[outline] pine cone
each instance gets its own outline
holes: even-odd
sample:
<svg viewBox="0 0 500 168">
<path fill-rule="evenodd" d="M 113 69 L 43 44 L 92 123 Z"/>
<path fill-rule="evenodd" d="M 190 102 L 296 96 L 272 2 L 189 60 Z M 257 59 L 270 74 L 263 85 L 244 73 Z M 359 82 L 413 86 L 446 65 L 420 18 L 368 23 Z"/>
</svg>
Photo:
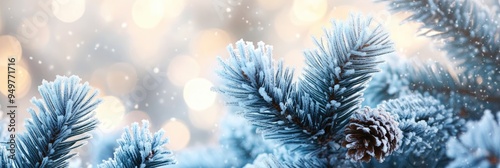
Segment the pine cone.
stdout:
<svg viewBox="0 0 500 168">
<path fill-rule="evenodd" d="M 348 125 L 346 127 L 345 132 L 346 136 L 342 144 L 342 145 L 348 149 L 347 153 L 347 157 L 355 161 L 363 161 L 367 162 L 371 160 L 371 157 L 375 157 L 379 162 L 383 162 L 385 158 L 398 148 L 401 144 L 402 133 L 398 126 L 398 124 L 388 112 L 381 108 L 371 109 L 369 107 L 365 107 L 354 114 L 351 118 Z"/>
</svg>

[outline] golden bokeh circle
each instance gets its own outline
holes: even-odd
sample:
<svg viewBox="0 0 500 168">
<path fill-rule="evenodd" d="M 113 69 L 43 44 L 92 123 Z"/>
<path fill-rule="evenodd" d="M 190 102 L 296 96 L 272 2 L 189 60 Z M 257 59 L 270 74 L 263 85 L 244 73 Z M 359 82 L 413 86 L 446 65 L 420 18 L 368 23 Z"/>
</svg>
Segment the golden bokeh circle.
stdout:
<svg viewBox="0 0 500 168">
<path fill-rule="evenodd" d="M 106 80 L 108 88 L 110 91 L 116 94 L 126 94 L 130 92 L 135 88 L 137 81 L 137 74 L 134 66 L 128 63 L 122 63 L 117 63 L 110 66 L 107 71 Z"/>
<path fill-rule="evenodd" d="M 186 125 L 182 122 L 176 119 L 172 119 L 168 121 L 162 126 L 162 128 L 165 132 L 165 137 L 169 139 L 169 143 L 166 146 L 170 149 L 176 151 L 180 150 L 186 147 L 189 143 L 191 137 L 190 132 L 190 131 Z"/>
<path fill-rule="evenodd" d="M 177 56 L 172 59 L 169 64 L 167 71 L 167 76 L 170 81 L 174 84 L 178 86 L 184 86 L 189 80 L 199 76 L 200 71 L 200 67 L 198 63 L 195 59 L 190 56 L 183 55 L 181 56 Z"/>
<path fill-rule="evenodd" d="M 100 124 L 99 128 L 104 131 L 107 132 L 114 130 L 118 126 L 122 124 L 123 118 L 126 110 L 124 105 L 120 99 L 114 96 L 105 96 L 100 99 L 102 99 L 102 103 L 96 108 L 96 118 L 99 120 Z"/>
<path fill-rule="evenodd" d="M 17 63 L 13 66 L 15 69 L 15 73 L 10 73 L 16 78 L 10 78 L 13 79 L 15 83 L 11 83 L 15 88 L 14 95 L 16 100 L 23 97 L 29 92 L 31 85 L 32 81 L 31 76 L 28 70 L 29 69 L 27 69 L 20 65 L 20 62 L 15 62 Z M 8 68 L 7 64 L 3 64 L 1 65 L 0 66 L 0 74 L 4 74 L 5 75 L 0 75 L 0 80 L 6 82 L 0 82 L 0 92 L 4 95 L 6 96 L 10 94 L 9 92 L 8 83 Z"/>
<path fill-rule="evenodd" d="M 85 0 L 53 0 L 52 3 L 52 9 L 54 16 L 58 19 L 63 22 L 69 23 L 74 22 L 82 17 L 85 11 L 85 8 L 86 4 Z"/>
<path fill-rule="evenodd" d="M 0 64 L 3 65 L 7 65 L 8 61 L 8 58 L 15 58 L 17 62 L 18 61 L 21 61 L 22 53 L 22 49 L 21 44 L 16 37 L 8 35 L 4 35 L 0 36 Z"/>
</svg>

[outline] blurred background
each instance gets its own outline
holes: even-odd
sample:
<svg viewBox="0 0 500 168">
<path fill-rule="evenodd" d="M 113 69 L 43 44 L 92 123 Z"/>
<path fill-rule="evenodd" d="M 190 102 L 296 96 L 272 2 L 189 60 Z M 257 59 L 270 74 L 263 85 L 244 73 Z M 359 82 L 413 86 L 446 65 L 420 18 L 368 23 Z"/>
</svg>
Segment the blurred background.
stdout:
<svg viewBox="0 0 500 168">
<path fill-rule="evenodd" d="M 211 86 L 218 86 L 218 81 L 215 71 L 218 67 L 216 59 L 219 55 L 222 59 L 227 57 L 226 47 L 240 39 L 256 42 L 261 41 L 274 46 L 274 59 L 285 59 L 285 64 L 296 68 L 297 75 L 301 74 L 304 58 L 301 53 L 305 50 L 315 48 L 310 37 L 321 37 L 323 28 L 329 28 L 331 19 L 345 19 L 352 11 L 371 15 L 388 29 L 396 44 L 398 57 L 439 58 L 444 54 L 431 45 L 424 45 L 430 42 L 428 38 L 417 36 L 417 23 L 401 24 L 407 14 L 390 14 L 382 3 L 376 3 L 364 0 L 342 0 L 338 1 L 316 0 L 260 0 L 254 1 L 232 0 L 212 0 L 206 1 L 184 0 L 0 0 L 0 73 L 1 109 L 5 111 L 7 87 L 6 83 L 7 57 L 13 56 L 17 58 L 16 68 L 18 113 L 16 117 L 18 130 L 24 131 L 24 119 L 30 115 L 24 110 L 34 106 L 28 101 L 33 97 L 40 97 L 36 89 L 44 80 L 53 81 L 57 75 L 77 75 L 100 91 L 100 97 L 105 101 L 97 108 L 97 116 L 101 123 L 88 145 L 82 148 L 75 162 L 80 165 L 92 164 L 112 156 L 112 151 L 101 147 L 106 145 L 112 147 L 126 125 L 143 120 L 150 120 L 153 131 L 163 128 L 170 139 L 169 148 L 176 152 L 203 146 L 216 145 L 220 132 L 218 127 L 221 117 L 230 110 L 225 107 L 221 96 L 211 90 Z"/>
</svg>

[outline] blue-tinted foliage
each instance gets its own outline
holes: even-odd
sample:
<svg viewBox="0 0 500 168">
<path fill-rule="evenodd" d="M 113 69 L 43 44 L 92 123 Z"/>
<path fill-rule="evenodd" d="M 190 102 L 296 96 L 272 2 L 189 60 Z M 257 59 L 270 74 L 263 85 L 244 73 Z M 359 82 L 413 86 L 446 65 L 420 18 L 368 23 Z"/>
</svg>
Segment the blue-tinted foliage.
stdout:
<svg viewBox="0 0 500 168">
<path fill-rule="evenodd" d="M 471 121 L 466 125 L 468 130 L 466 133 L 459 135 L 459 138 L 454 137 L 449 140 L 447 144 L 447 154 L 453 161 L 447 167 L 464 167 L 462 168 L 471 167 L 485 168 L 492 167 L 500 167 L 500 112 L 497 113 L 496 117 L 497 121 L 495 121 L 495 117 L 491 113 L 491 111 L 486 111 L 481 120 L 477 122 Z"/>
<path fill-rule="evenodd" d="M 1 145 L 0 146 L 0 168 L 8 168 L 13 167 L 15 166 L 13 160 L 9 158 L 8 157 L 9 152 L 7 150 L 5 146 Z"/>
<path fill-rule="evenodd" d="M 272 153 L 274 145 L 269 141 L 265 141 L 260 134 L 256 132 L 256 127 L 247 122 L 243 117 L 230 113 L 221 119 L 220 130 L 221 133 L 219 141 L 219 146 L 213 147 L 193 149 L 187 150 L 177 154 L 178 163 L 177 167 L 197 167 L 201 168 L 206 167 L 241 167 L 249 163 L 252 163 L 259 154 L 264 153 Z"/>
<path fill-rule="evenodd" d="M 16 135 L 16 151 L 15 160 L 6 158 L 8 153 L 5 146 L 5 141 L 0 146 L 0 167 L 39 168 L 48 168 L 69 167 L 69 160 L 76 155 L 70 151 L 84 145 L 84 141 L 88 140 L 91 136 L 88 133 L 97 127 L 98 122 L 93 113 L 97 106 L 102 101 L 95 98 L 98 92 L 92 90 L 88 83 L 80 84 L 80 78 L 76 76 L 66 77 L 57 76 L 56 80 L 52 82 L 43 81 L 43 85 L 39 86 L 39 92 L 43 99 L 37 99 L 33 98 L 31 102 L 38 107 L 38 112 L 31 108 L 27 110 L 31 114 L 32 118 L 26 120 L 25 126 L 28 131 Z M 107 161 L 101 166 L 106 167 L 150 167 L 161 166 L 175 163 L 170 157 L 166 157 L 171 153 L 163 148 L 166 139 L 161 139 L 162 133 L 156 133 L 153 138 L 147 129 L 148 125 L 146 121 L 140 133 L 137 124 L 132 127 L 133 134 L 128 130 L 119 141 L 120 147 L 115 154 L 115 159 Z"/>
<path fill-rule="evenodd" d="M 37 99 L 33 98 L 31 102 L 38 107 L 38 115 L 33 108 L 27 110 L 31 114 L 32 118 L 26 120 L 26 132 L 17 135 L 16 148 L 16 163 L 17 167 L 67 167 L 68 163 L 68 159 L 76 155 L 70 151 L 83 145 L 82 141 L 86 140 L 91 137 L 85 133 L 95 129 L 98 122 L 93 115 L 93 111 L 101 101 L 94 99 L 97 94 L 97 90 L 89 95 L 90 89 L 88 83 L 80 84 L 80 78 L 75 76 L 67 77 L 58 76 L 54 82 L 43 81 L 43 85 L 39 86 L 39 92 L 43 99 Z"/>
<path fill-rule="evenodd" d="M 411 78 L 408 77 L 408 73 L 407 69 L 408 63 L 406 60 L 399 58 L 396 54 L 390 54 L 382 58 L 386 61 L 380 65 L 381 72 L 373 74 L 373 79 L 369 82 L 367 87 L 365 91 L 363 105 L 371 107 L 375 107 L 383 101 L 397 98 L 403 95 L 411 94 L 410 87 L 410 82 Z"/>
<path fill-rule="evenodd" d="M 378 106 L 382 108 L 394 115 L 397 122 L 399 122 L 399 127 L 403 133 L 402 144 L 395 154 L 388 157 L 385 162 L 381 163 L 371 162 L 371 166 L 378 167 L 392 166 L 397 167 L 443 167 L 449 161 L 445 153 L 447 140 L 463 131 L 464 120 L 453 114 L 451 109 L 447 109 L 442 103 L 430 96 L 423 96 L 419 94 L 409 95 L 396 99 L 384 102 Z"/>
<path fill-rule="evenodd" d="M 282 160 L 278 159 L 275 155 L 269 154 L 264 153 L 264 154 L 259 155 L 252 164 L 248 164 L 243 168 L 277 168 L 277 167 L 282 168 L 286 168 L 307 167 L 327 167 L 326 162 L 322 161 L 317 158 L 308 158 L 310 159 L 299 158 L 292 160 Z"/>
<path fill-rule="evenodd" d="M 292 152 L 299 152 L 306 158 L 320 158 L 332 165 L 339 164 L 331 162 L 332 158 L 342 158 L 337 155 L 340 148 L 338 144 L 343 136 L 343 130 L 353 112 L 359 108 L 362 100 L 362 93 L 372 74 L 378 70 L 374 67 L 380 62 L 376 57 L 393 52 L 393 44 L 388 38 L 388 34 L 378 25 L 372 26 L 370 18 L 364 18 L 354 14 L 346 22 L 332 21 L 332 30 L 326 30 L 323 38 L 315 40 L 317 48 L 305 53 L 307 66 L 300 82 L 293 82 L 293 71 L 288 68 L 284 68 L 282 61 L 275 62 L 272 58 L 272 47 L 259 43 L 257 49 L 250 43 L 238 42 L 236 48 L 229 47 L 230 58 L 226 61 L 220 61 L 223 69 L 218 72 L 224 82 L 217 90 L 229 97 L 229 104 L 243 108 L 241 113 L 261 131 L 265 139 L 273 140 L 279 144 L 284 145 Z"/>
<path fill-rule="evenodd" d="M 152 136 L 149 130 L 149 121 L 143 120 L 141 129 L 138 123 L 133 123 L 131 128 L 127 127 L 122 135 L 121 139 L 117 140 L 119 147 L 115 149 L 114 158 L 105 161 L 97 167 L 106 168 L 134 168 L 157 167 L 174 164 L 177 162 L 171 157 L 172 152 L 166 149 L 165 146 L 169 139 L 163 138 L 164 133 L 163 129 L 153 134 Z"/>
<path fill-rule="evenodd" d="M 483 109 L 500 109 L 500 98 L 498 101 L 493 93 L 486 93 L 486 86 L 477 85 L 476 81 L 470 81 L 457 75 L 455 70 L 451 70 L 441 63 L 435 62 L 405 61 L 388 61 L 386 65 L 382 66 L 382 72 L 377 74 L 369 84 L 365 95 L 366 105 L 375 106 L 382 101 L 395 98 L 415 92 L 426 93 L 431 95 L 442 102 L 449 108 L 453 109 L 453 113 L 459 115 L 463 118 L 478 119 L 482 116 Z M 487 96 L 481 96 L 481 94 L 491 94 Z"/>
<path fill-rule="evenodd" d="M 424 23 L 421 28 L 427 30 L 421 34 L 444 40 L 444 48 L 448 52 L 450 57 L 461 62 L 461 68 L 465 68 L 465 76 L 482 76 L 485 80 L 487 76 L 498 80 L 500 76 L 496 69 L 500 63 L 500 43 L 499 38 L 498 23 L 495 16 L 486 9 L 480 1 L 460 0 L 427 0 L 423 1 L 407 0 L 386 0 L 390 2 L 389 8 L 394 11 L 408 11 L 412 14 L 407 20 Z"/>
<path fill-rule="evenodd" d="M 429 92 L 437 98 L 454 108 L 456 113 L 460 114 L 466 118 L 479 119 L 485 109 L 500 109 L 500 82 L 500 71 L 498 71 L 498 65 L 500 65 L 500 29 L 494 15 L 478 1 L 460 0 L 427 0 L 423 1 L 405 0 L 382 0 L 385 1 L 390 1 L 390 9 L 394 11 L 400 11 L 411 12 L 410 16 L 407 20 L 420 22 L 423 23 L 421 28 L 424 32 L 422 34 L 444 42 L 443 47 L 448 53 L 448 58 L 455 64 L 451 67 L 456 67 L 451 74 L 457 73 L 455 82 L 446 79 L 442 80 L 435 78 L 427 78 L 428 76 L 432 77 L 439 76 L 447 78 L 450 73 L 448 69 L 433 65 L 438 68 L 425 68 L 420 75 L 413 75 L 412 70 L 404 69 L 400 69 L 400 74 L 408 74 L 409 85 L 422 92 Z M 415 68 L 414 64 L 408 66 Z"/>
</svg>

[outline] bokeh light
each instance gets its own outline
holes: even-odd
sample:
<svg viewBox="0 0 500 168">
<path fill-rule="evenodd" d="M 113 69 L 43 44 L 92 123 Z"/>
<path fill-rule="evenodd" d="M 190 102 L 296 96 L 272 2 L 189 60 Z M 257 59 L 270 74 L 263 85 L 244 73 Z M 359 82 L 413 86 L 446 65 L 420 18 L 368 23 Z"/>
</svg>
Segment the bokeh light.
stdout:
<svg viewBox="0 0 500 168">
<path fill-rule="evenodd" d="M 22 48 L 20 42 L 13 36 L 7 35 L 4 35 L 0 36 L 0 65 L 7 65 L 8 61 L 8 58 L 14 58 L 18 61 L 20 61 L 22 56 Z"/>
<path fill-rule="evenodd" d="M 52 9 L 54 16 L 58 19 L 63 22 L 69 23 L 74 22 L 83 16 L 85 9 L 86 4 L 85 0 L 53 0 L 52 3 Z"/>
<path fill-rule="evenodd" d="M 166 145 L 169 149 L 174 150 L 180 150 L 186 147 L 189 143 L 191 137 L 190 132 L 187 126 L 182 122 L 176 119 L 172 119 L 168 121 L 162 126 L 162 128 L 165 132 L 165 137 L 169 139 L 169 143 Z"/>
<path fill-rule="evenodd" d="M 17 100 L 24 97 L 27 94 L 30 89 L 32 82 L 31 76 L 29 72 L 24 66 L 20 65 L 20 62 L 16 62 L 16 65 L 12 67 L 16 68 L 15 69 L 15 74 L 11 74 L 15 76 L 14 82 L 15 80 L 15 90 L 14 94 L 16 99 Z M 0 74 L 4 74 L 5 75 L 0 75 L 0 80 L 4 82 L 0 82 L 0 91 L 3 95 L 7 96 L 9 94 L 8 87 L 8 82 L 7 84 L 8 79 L 7 75 L 8 73 L 8 69 L 7 64 L 2 64 L 4 65 L 0 65 Z"/>
<path fill-rule="evenodd" d="M 275 32 L 282 41 L 290 43 L 293 42 L 297 41 L 300 37 L 300 33 L 304 30 L 304 26 L 298 26 L 293 24 L 289 18 L 288 11 L 282 11 L 275 17 L 274 22 L 274 28 Z M 289 28 L 291 27 L 295 27 L 293 29 Z"/>
<path fill-rule="evenodd" d="M 78 75 L 92 87 L 100 90 L 99 98 L 105 99 L 95 114 L 102 123 L 98 128 L 106 134 L 122 132 L 124 127 L 142 120 L 150 120 L 152 133 L 163 127 L 171 140 L 170 147 L 177 151 L 197 145 L 217 145 L 218 132 L 222 114 L 232 112 L 218 98 L 219 93 L 213 92 L 210 87 L 219 85 L 216 70 L 220 68 L 216 59 L 218 55 L 224 59 L 228 58 L 227 46 L 241 39 L 252 42 L 256 45 L 260 40 L 273 47 L 273 56 L 275 60 L 284 59 L 285 65 L 295 68 L 295 80 L 302 75 L 304 64 L 303 50 L 317 48 L 310 37 L 322 37 L 324 28 L 330 28 L 332 19 L 345 20 L 351 12 L 373 15 L 376 22 L 382 22 L 396 44 L 397 54 L 401 56 L 434 57 L 440 56 L 433 45 L 425 45 L 429 40 L 425 37 L 416 37 L 416 24 L 399 24 L 409 14 L 391 14 L 383 4 L 370 3 L 360 4 L 356 1 L 335 2 L 324 0 L 262 0 L 252 1 L 230 0 L 201 1 L 187 0 L 97 0 L 47 0 L 45 7 L 28 0 L 16 0 L 14 1 L 0 1 L 0 74 L 0 95 L 6 95 L 6 72 L 7 58 L 11 56 L 16 57 L 16 92 L 19 103 L 19 111 L 33 106 L 28 99 L 33 96 L 40 98 L 36 88 L 44 78 L 50 82 L 57 75 Z M 32 117 L 25 112 L 17 114 L 19 131 L 24 130 L 24 118 Z M 155 87 L 145 89 L 143 84 L 155 81 L 159 83 Z M 92 163 L 87 154 L 80 156 L 82 163 Z M 485 78 L 475 78 L 476 82 L 484 84 L 492 81 Z M 33 22 L 33 17 L 37 17 L 39 23 L 31 25 L 25 21 Z M 139 95 L 146 95 L 143 100 L 133 96 Z M 45 22 L 42 14 L 50 14 Z M 32 34 L 26 35 L 26 28 Z M 168 120 L 174 116 L 178 120 Z"/>
<path fill-rule="evenodd" d="M 132 14 L 133 20 L 139 27 L 147 29 L 156 27 L 163 19 L 166 15 L 169 18 L 173 18 L 177 16 L 182 10 L 185 3 L 181 0 L 136 0 L 132 7 Z"/>
<path fill-rule="evenodd" d="M 299 76 L 302 76 L 304 66 L 306 65 L 305 62 L 305 57 L 303 54 L 303 50 L 295 49 L 291 50 L 283 57 L 286 66 L 293 68 L 294 68 L 294 78 L 297 79 L 298 79 Z"/>
<path fill-rule="evenodd" d="M 102 99 L 102 103 L 97 107 L 96 112 L 96 116 L 100 123 L 99 127 L 102 131 L 107 132 L 113 131 L 118 126 L 122 124 L 125 111 L 125 107 L 121 100 L 118 98 L 114 96 L 105 96 L 100 99 Z"/>
<path fill-rule="evenodd" d="M 135 88 L 137 81 L 137 74 L 135 69 L 134 66 L 128 63 L 117 63 L 112 65 L 108 68 L 106 78 L 108 89 L 112 92 L 116 94 L 125 94 L 130 92 Z"/>
<path fill-rule="evenodd" d="M 127 20 L 124 18 L 128 18 L 129 15 L 130 17 L 130 9 L 132 5 L 131 1 L 115 0 L 103 0 L 100 6 L 100 13 L 102 18 L 107 22 L 113 21 L 116 20 Z M 116 8 L 116 4 L 120 4 L 121 8 Z"/>
<path fill-rule="evenodd" d="M 126 114 L 124 118 L 124 125 L 130 125 L 130 124 L 135 122 L 140 123 L 143 121 L 141 120 L 146 120 L 151 121 L 151 119 L 149 115 L 145 112 L 144 111 L 134 110 L 136 111 L 132 111 Z"/>
<path fill-rule="evenodd" d="M 219 29 L 209 29 L 201 31 L 201 32 L 196 39 L 193 40 L 191 46 L 196 58 L 202 66 L 204 68 L 211 63 L 216 63 L 215 59 L 218 55 L 222 55 L 226 50 L 226 46 L 231 43 L 232 43 L 230 35 L 226 31 Z"/>
<path fill-rule="evenodd" d="M 212 130 L 217 123 L 218 123 L 218 119 L 220 118 L 222 109 L 221 107 L 214 105 L 207 109 L 202 111 L 197 111 L 191 110 L 189 113 L 189 118 L 192 124 L 197 128 L 205 130 Z"/>
<path fill-rule="evenodd" d="M 89 83 L 91 86 L 97 89 L 99 89 L 100 94 L 102 95 L 106 95 L 108 91 L 107 88 L 107 82 L 106 75 L 107 77 L 107 72 L 106 68 L 98 68 L 96 69 L 95 69 L 91 76 Z"/>
<path fill-rule="evenodd" d="M 274 10 L 279 8 L 280 7 L 284 7 L 282 6 L 286 4 L 283 3 L 287 1 L 285 0 L 259 0 L 257 1 L 259 5 L 259 7 L 260 7 L 266 10 Z"/>
<path fill-rule="evenodd" d="M 23 47 L 31 49 L 39 49 L 47 47 L 45 46 L 49 43 L 52 34 L 50 32 L 49 27 L 45 26 L 41 27 L 35 29 L 37 30 L 33 37 L 27 39 L 25 43 L 27 45 L 23 45 Z"/>
<path fill-rule="evenodd" d="M 181 56 L 177 56 L 172 59 L 169 64 L 167 72 L 167 76 L 170 81 L 174 84 L 178 86 L 183 86 L 185 85 L 187 81 L 198 76 L 200 72 L 200 67 L 196 60 L 190 56 L 182 55 Z"/>
<path fill-rule="evenodd" d="M 307 24 L 320 20 L 325 14 L 327 10 L 327 1 L 325 0 L 307 0 L 309 1 L 301 0 L 294 0 L 291 13 L 291 20 L 297 25 Z"/>
<path fill-rule="evenodd" d="M 158 25 L 159 23 L 162 19 L 164 15 L 164 11 L 165 1 L 161 0 L 136 0 L 132 8 L 132 14 L 134 22 L 140 27 L 143 28 L 152 28 Z"/>
<path fill-rule="evenodd" d="M 207 109 L 208 108 L 212 105 L 214 104 L 216 97 L 216 93 L 212 91 L 211 92 L 212 83 L 206 79 L 202 78 L 196 78 L 187 82 L 185 86 L 184 87 L 183 96 L 186 103 L 190 109 L 198 111 Z"/>
</svg>

